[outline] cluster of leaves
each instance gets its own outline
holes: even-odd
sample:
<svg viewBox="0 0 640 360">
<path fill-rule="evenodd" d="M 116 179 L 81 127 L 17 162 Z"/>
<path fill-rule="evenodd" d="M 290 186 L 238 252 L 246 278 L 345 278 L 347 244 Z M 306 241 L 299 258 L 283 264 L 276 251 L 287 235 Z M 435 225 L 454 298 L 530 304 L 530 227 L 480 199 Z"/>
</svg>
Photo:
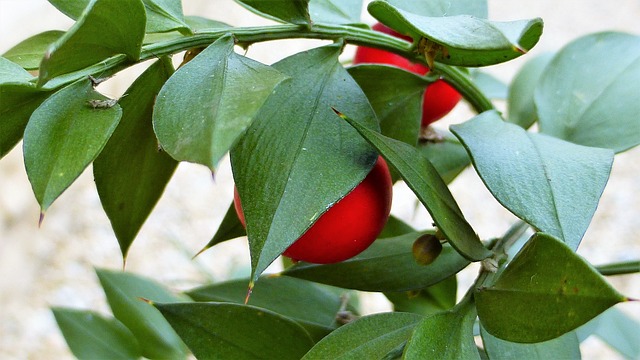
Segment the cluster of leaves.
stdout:
<svg viewBox="0 0 640 360">
<path fill-rule="evenodd" d="M 22 138 L 26 171 L 43 213 L 91 163 L 99 195 L 124 256 L 180 161 L 196 162 L 214 170 L 221 158 L 230 151 L 234 179 L 243 201 L 253 271 L 249 279 L 201 287 L 176 297 L 158 285 L 132 275 L 102 271 L 98 273 L 115 317 L 108 319 L 90 312 L 55 308 L 54 313 L 72 350 L 80 358 L 99 353 L 114 357 L 184 357 L 188 348 L 197 357 L 235 358 L 434 357 L 452 358 L 577 356 L 579 339 L 590 330 L 575 330 L 615 304 L 625 301 L 589 263 L 575 254 L 608 180 L 614 155 L 640 143 L 639 103 L 628 96 L 640 75 L 638 36 L 620 33 L 601 33 L 579 38 L 554 55 L 531 59 L 508 88 L 508 115 L 498 113 L 466 68 L 497 64 L 520 56 L 534 46 L 543 30 L 541 19 L 506 22 L 487 21 L 486 1 L 372 1 L 367 10 L 386 25 L 416 40 L 412 45 L 360 25 L 361 0 L 320 0 L 238 1 L 248 9 L 284 24 L 242 29 L 208 19 L 184 16 L 178 0 L 133 0 L 129 2 L 50 0 L 58 9 L 78 21 L 67 32 L 45 32 L 24 41 L 0 57 L 0 156 L 7 154 Z M 356 186 L 368 173 L 379 153 L 393 169 L 395 178 L 404 181 L 430 213 L 439 232 L 447 241 L 440 256 L 426 267 L 413 261 L 412 244 L 422 233 L 392 217 L 375 245 L 353 259 L 333 265 L 296 264 L 275 278 L 259 278 L 263 271 L 332 205 Z M 521 220 L 511 231 L 495 241 L 481 241 L 466 219 L 446 185 L 471 163 L 495 198 Z M 418 141 L 423 89 L 439 75 L 459 90 L 480 114 L 429 141 Z M 337 59 L 346 43 L 385 49 L 423 63 L 436 61 L 430 76 L 422 77 L 388 66 L 360 65 L 346 69 Z M 335 43 L 290 56 L 270 66 L 235 53 L 234 46 L 285 38 L 321 38 Z M 336 318 L 356 316 L 355 308 L 338 295 L 348 289 L 382 292 L 394 303 L 395 312 L 359 318 L 343 326 Z M 117 102 L 95 91 L 95 84 L 133 64 L 155 60 Z M 483 261 L 483 270 L 470 291 L 456 304 L 456 274 L 471 262 Z M 245 233 L 231 207 L 219 229 L 205 249 Z M 196 56 L 175 71 L 168 56 L 190 49 Z M 627 355 L 638 356 L 637 344 L 616 339 Z M 260 279 L 248 305 L 242 303 L 247 285 Z M 426 40 L 437 52 L 417 53 L 419 40 Z M 603 324 L 622 314 L 607 312 L 599 318 Z M 473 336 L 480 334 L 485 348 L 477 349 Z M 526 130 L 537 121 L 540 132 Z M 627 321 L 628 332 L 639 327 Z"/>
</svg>

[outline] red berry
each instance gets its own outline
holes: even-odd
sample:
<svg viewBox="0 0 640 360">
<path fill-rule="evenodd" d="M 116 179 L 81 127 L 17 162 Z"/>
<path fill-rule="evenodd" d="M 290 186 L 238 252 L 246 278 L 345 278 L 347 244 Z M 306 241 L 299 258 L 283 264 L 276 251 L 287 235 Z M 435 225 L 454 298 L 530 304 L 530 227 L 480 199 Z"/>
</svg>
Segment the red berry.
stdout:
<svg viewBox="0 0 640 360">
<path fill-rule="evenodd" d="M 423 106 L 422 119 L 421 124 L 424 127 L 438 120 L 450 112 L 460 100 L 462 96 L 452 87 L 442 80 L 438 80 L 427 87 L 424 97 Z M 414 63 L 399 55 L 379 49 L 364 47 L 358 47 L 355 54 L 354 60 L 354 64 L 369 63 L 392 65 L 420 75 L 424 75 L 430 71 L 424 64 Z M 380 23 L 376 23 L 371 29 L 378 31 L 404 39 L 408 41 L 413 41 L 410 37 L 400 34 Z"/>
<path fill-rule="evenodd" d="M 326 212 L 294 243 L 282 254 L 295 260 L 321 264 L 335 263 L 346 260 L 360 253 L 370 246 L 382 230 L 388 218 L 390 212 L 392 196 L 392 182 L 388 167 L 383 158 L 379 157 L 376 163 L 370 172 L 361 183 L 342 199 L 336 203 Z M 238 193 L 236 188 L 234 195 L 234 206 L 242 225 L 246 226 L 244 215 Z"/>
</svg>

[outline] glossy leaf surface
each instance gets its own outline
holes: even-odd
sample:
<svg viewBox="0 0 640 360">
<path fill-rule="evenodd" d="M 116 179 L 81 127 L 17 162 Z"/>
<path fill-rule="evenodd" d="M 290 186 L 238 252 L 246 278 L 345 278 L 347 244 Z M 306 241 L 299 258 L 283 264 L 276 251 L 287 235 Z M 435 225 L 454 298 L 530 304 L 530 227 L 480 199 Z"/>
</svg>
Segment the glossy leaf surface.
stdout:
<svg viewBox="0 0 640 360">
<path fill-rule="evenodd" d="M 203 164 L 213 170 L 221 159 L 229 150 L 250 124 L 255 114 L 261 107 L 276 85 L 283 80 L 284 76 L 272 68 L 237 54 L 233 51 L 234 41 L 230 34 L 220 38 L 183 66 L 167 81 L 158 95 L 153 115 L 154 129 L 162 148 L 175 159 Z"/>
<path fill-rule="evenodd" d="M 186 297 L 180 297 L 174 294 L 158 283 L 140 276 L 128 273 L 98 269 L 97 274 L 113 313 L 134 335 L 140 344 L 143 356 L 149 358 L 185 358 L 187 350 L 179 337 L 159 312 L 151 305 L 141 299 L 162 302 L 173 302 L 186 301 Z"/>
<path fill-rule="evenodd" d="M 340 287 L 368 291 L 406 291 L 424 288 L 437 283 L 451 276 L 467 266 L 469 262 L 448 245 L 444 245 L 441 255 L 432 263 L 426 266 L 418 265 L 413 258 L 412 244 L 422 233 L 411 233 L 396 237 L 376 240 L 366 251 L 346 261 L 334 264 L 320 265 L 305 263 L 299 263 L 285 270 L 282 274 Z"/>
<path fill-rule="evenodd" d="M 235 0 L 240 4 L 248 8 L 259 15 L 275 20 L 301 25 L 310 25 L 309 4 L 309 0 L 273 0 L 269 1 L 257 0 Z"/>
<path fill-rule="evenodd" d="M 196 357 L 200 359 L 228 359 L 232 360 L 247 359 L 299 359 L 313 346 L 313 342 L 304 328 L 295 322 L 268 310 L 250 306 L 227 303 L 185 303 L 163 304 L 154 304 L 184 341 Z"/>
<path fill-rule="evenodd" d="M 369 172 L 377 158 L 375 151 L 347 124 L 336 120 L 330 106 L 342 106 L 350 113 L 357 114 L 366 127 L 377 129 L 378 125 L 374 113 L 363 92 L 338 61 L 341 45 L 335 44 L 314 49 L 291 56 L 272 66 L 291 78 L 282 82 L 256 115 L 256 119 L 231 153 L 232 170 L 246 219 L 254 277 L 258 276 L 264 269 L 307 230 L 330 206 L 350 192 Z"/>
<path fill-rule="evenodd" d="M 362 10 L 363 2 L 362 0 L 309 0 L 309 12 L 313 23 L 349 24 L 359 23 Z"/>
<path fill-rule="evenodd" d="M 476 317 L 475 309 L 472 304 L 466 304 L 466 306 L 457 307 L 451 310 L 434 314 L 427 317 L 420 322 L 416 327 L 404 350 L 403 359 L 424 359 L 428 358 L 449 359 L 480 359 L 473 337 L 473 327 Z"/>
<path fill-rule="evenodd" d="M 270 310 L 297 322 L 307 330 L 313 338 L 320 339 L 336 327 L 336 318 L 341 306 L 341 300 L 338 294 L 330 291 L 321 285 L 307 281 L 290 277 L 262 277 L 253 290 L 247 304 Z M 244 302 L 246 296 L 249 279 L 242 279 L 204 286 L 188 291 L 187 295 L 196 301 L 227 302 L 240 304 Z"/>
<path fill-rule="evenodd" d="M 490 334 L 481 327 L 481 334 L 485 350 L 490 358 L 498 360 L 517 359 L 544 360 L 552 358 L 563 359 L 580 359 L 581 357 L 579 342 L 575 332 L 569 332 L 557 338 L 538 343 L 526 344 L 510 342 L 497 338 Z"/>
<path fill-rule="evenodd" d="M 144 5 L 141 0 L 134 0 L 123 2 L 115 7 L 110 0 L 92 0 L 88 7 L 69 30 L 50 46 L 40 66 L 39 82 L 40 86 L 56 76 L 73 72 L 94 64 L 116 55 L 123 54 L 130 60 L 134 61 L 139 59 L 146 20 Z"/>
<path fill-rule="evenodd" d="M 408 35 L 416 39 L 425 38 L 432 42 L 431 48 L 435 61 L 451 65 L 476 67 L 497 64 L 516 58 L 532 48 L 537 42 L 542 32 L 542 20 L 538 19 L 503 22 L 491 21 L 468 15 L 461 15 L 432 17 L 424 16 L 398 8 L 385 1 L 377 0 L 369 4 L 368 10 L 376 19 L 400 33 Z"/>
<path fill-rule="evenodd" d="M 608 179 L 613 160 L 613 152 L 609 150 L 581 146 L 540 134 L 527 132 L 519 126 L 504 122 L 496 112 L 485 112 L 472 120 L 450 128 L 464 144 L 473 160 L 474 166 L 488 188 L 500 203 L 517 216 L 541 230 L 562 239 L 575 250 L 578 246 L 589 224 Z"/>
<path fill-rule="evenodd" d="M 351 125 L 368 141 L 374 146 L 390 165 L 395 168 L 403 179 L 430 213 L 437 227 L 456 250 L 470 260 L 481 260 L 491 255 L 490 251 L 484 247 L 477 235 L 465 218 L 445 183 L 436 170 L 426 157 L 421 156 L 419 150 L 407 144 L 380 134 L 365 127 L 358 121 L 343 114 L 339 115 Z"/>
<path fill-rule="evenodd" d="M 546 69 L 535 91 L 535 102 L 538 112 L 541 132 L 582 145 L 607 148 L 620 152 L 640 144 L 640 104 L 635 97 L 629 95 L 637 92 L 637 85 L 640 81 L 640 37 L 623 33 L 605 32 L 588 35 L 578 39 L 567 45 L 555 56 Z M 575 61 L 579 58 L 589 61 Z M 607 71 L 601 71 L 606 67 Z"/>
<path fill-rule="evenodd" d="M 70 85 L 55 93 L 33 112 L 24 133 L 24 160 L 27 174 L 37 200 L 44 212 L 53 202 L 82 172 L 98 155 L 117 126 L 122 115 L 122 111 L 119 105 L 105 108 L 95 108 L 90 105 L 91 100 L 105 101 L 106 98 L 94 90 L 89 80 L 83 80 Z"/>
<path fill-rule="evenodd" d="M 303 358 L 304 360 L 345 359 L 364 359 L 381 358 L 406 342 L 416 325 L 423 317 L 417 314 L 405 313 L 383 313 L 363 317 L 339 328 L 326 337 L 313 347 Z"/>
<path fill-rule="evenodd" d="M 139 359 L 142 355 L 140 347 L 132 333 L 121 323 L 117 320 L 112 318 L 106 318 L 94 312 L 55 307 L 51 309 L 69 348 L 75 357 L 79 359 Z"/>
<path fill-rule="evenodd" d="M 547 341 L 575 329 L 615 304 L 624 301 L 624 297 L 611 287 L 601 275 L 560 240 L 543 233 L 536 233 L 516 256 L 492 286 L 476 289 L 475 296 L 480 321 L 487 331 L 497 337 L 508 341 L 528 343 Z"/>
<path fill-rule="evenodd" d="M 94 161 L 93 168 L 95 181 L 102 205 L 110 220 L 124 257 L 138 232 L 162 194 L 178 163 L 158 148 L 158 144 L 152 126 L 152 112 L 157 93 L 174 70 L 168 59 L 161 59 L 144 72 L 126 92 L 120 103 L 123 113 L 121 121 L 98 158 Z"/>
<path fill-rule="evenodd" d="M 38 69 L 41 61 L 49 46 L 63 35 L 65 31 L 51 30 L 33 36 L 21 42 L 10 49 L 1 56 L 13 62 L 18 64 L 27 70 L 33 70 Z"/>
</svg>

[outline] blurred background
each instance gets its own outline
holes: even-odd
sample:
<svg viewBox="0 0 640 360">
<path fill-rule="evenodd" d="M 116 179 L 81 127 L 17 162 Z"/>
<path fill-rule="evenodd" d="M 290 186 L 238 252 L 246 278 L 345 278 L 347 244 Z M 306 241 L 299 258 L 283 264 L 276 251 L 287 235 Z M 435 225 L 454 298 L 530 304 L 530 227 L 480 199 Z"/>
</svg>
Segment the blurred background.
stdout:
<svg viewBox="0 0 640 360">
<path fill-rule="evenodd" d="M 99 202 L 90 168 L 48 209 L 43 225 L 38 229 L 39 208 L 25 174 L 20 144 L 0 162 L 0 359 L 59 359 L 72 358 L 49 310 L 50 306 L 64 306 L 108 312 L 108 308 L 93 268 L 121 269 L 123 265 L 117 242 Z M 161 199 L 132 246 L 127 261 L 127 270 L 152 278 L 176 290 L 182 290 L 204 283 L 248 275 L 249 255 L 245 239 L 238 239 L 218 245 L 192 260 L 192 256 L 204 246 L 215 232 L 232 199 L 233 184 L 228 159 L 224 160 L 214 180 L 205 167 L 184 163 L 180 165 Z M 527 56 L 485 70 L 507 83 L 527 59 L 543 52 L 554 51 L 584 34 L 607 30 L 623 31 L 640 35 L 640 0 L 603 1 L 599 0 L 548 0 L 526 1 L 489 0 L 491 18 L 495 20 L 513 20 L 537 17 L 544 18 L 545 30 L 540 42 Z M 578 252 L 594 265 L 640 258 L 640 148 L 616 156 L 612 175 L 595 216 Z M 73 22 L 44 0 L 0 0 L 0 54 L 26 38 L 49 29 L 67 30 Z M 451 184 L 451 189 L 467 218 L 483 239 L 500 236 L 515 219 L 492 198 L 472 168 L 467 170 Z M 183 0 L 184 14 L 213 18 L 238 27 L 270 23 L 245 10 L 231 0 Z M 306 40 L 294 40 L 252 45 L 245 55 L 268 64 L 305 49 L 319 46 L 327 42 Z M 428 228 L 431 222 L 425 209 L 417 209 L 410 191 L 400 183 L 395 188 L 393 213 L 419 228 Z M 148 64 L 141 64 L 125 71 L 100 86 L 99 90 L 109 97 L 119 97 Z M 627 296 L 640 298 L 640 275 L 610 277 L 611 284 Z M 595 338 L 589 338 L 582 345 L 584 359 L 620 358 Z M 435 125 L 442 128 L 469 119 L 473 114 L 465 103 L 461 102 L 454 111 Z M 363 294 L 363 305 L 366 313 L 389 310 L 390 306 L 380 294 Z M 478 270 L 471 267 L 460 274 L 461 293 L 469 286 Z M 618 304 L 619 309 L 639 318 L 640 304 Z M 342 56 L 346 62 L 352 57 L 354 49 L 349 45 Z M 371 25 L 374 19 L 365 14 L 363 19 Z M 175 57 L 176 65 L 182 59 L 180 54 Z"/>
</svg>

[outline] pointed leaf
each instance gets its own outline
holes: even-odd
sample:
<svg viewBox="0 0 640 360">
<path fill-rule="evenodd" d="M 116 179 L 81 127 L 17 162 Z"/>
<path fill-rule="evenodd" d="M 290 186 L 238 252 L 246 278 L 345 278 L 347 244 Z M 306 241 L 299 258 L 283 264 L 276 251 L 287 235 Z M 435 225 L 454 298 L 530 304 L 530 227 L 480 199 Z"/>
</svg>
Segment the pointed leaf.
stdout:
<svg viewBox="0 0 640 360">
<path fill-rule="evenodd" d="M 394 311 L 401 312 L 411 312 L 423 315 L 429 315 L 448 310 L 454 307 L 456 302 L 457 284 L 456 276 L 452 276 L 448 278 L 424 289 L 415 291 L 401 292 L 385 292 L 385 296 L 391 301 L 394 307 Z"/>
<path fill-rule="evenodd" d="M 269 1 L 257 0 L 235 0 L 240 4 L 255 13 L 261 16 L 278 21 L 291 23 L 299 25 L 305 25 L 309 26 L 311 21 L 308 8 L 309 4 L 309 0 L 273 0 Z"/>
<path fill-rule="evenodd" d="M 313 338 L 318 340 L 337 327 L 336 317 L 341 309 L 341 299 L 338 293 L 330 291 L 325 287 L 316 283 L 290 277 L 263 277 L 253 290 L 247 304 L 270 310 L 297 322 L 305 328 Z M 185 292 L 188 296 L 197 301 L 229 302 L 241 304 L 245 300 L 249 279 L 241 279 L 201 287 Z"/>
<path fill-rule="evenodd" d="M 139 59 L 146 21 L 144 5 L 141 0 L 134 0 L 123 2 L 115 7 L 110 0 L 92 0 L 87 9 L 71 28 L 49 48 L 40 66 L 40 72 L 39 85 L 43 84 L 56 76 L 73 72 L 94 64 L 116 55 L 123 54 L 130 60 L 134 61 Z"/>
<path fill-rule="evenodd" d="M 59 327 L 73 355 L 79 359 L 139 359 L 142 355 L 140 347 L 133 335 L 124 325 L 114 318 L 106 318 L 94 312 L 54 307 L 52 311 Z"/>
<path fill-rule="evenodd" d="M 508 121 L 516 124 L 526 129 L 538 120 L 538 116 L 534 99 L 534 92 L 538 83 L 540 78 L 544 75 L 546 69 L 553 57 L 553 53 L 547 53 L 529 60 L 519 71 L 513 79 L 509 87 L 509 93 L 507 105 L 508 111 Z"/>
<path fill-rule="evenodd" d="M 82 172 L 98 155 L 117 126 L 122 115 L 122 111 L 119 105 L 105 108 L 93 108 L 89 102 L 97 100 L 103 102 L 106 98 L 93 89 L 89 80 L 83 80 L 70 85 L 55 93 L 34 111 L 24 132 L 24 158 L 26 170 L 35 195 L 44 212 L 53 202 Z"/>
<path fill-rule="evenodd" d="M 420 142 L 418 148 L 423 156 L 429 160 L 442 178 L 447 184 L 453 181 L 471 162 L 471 160 L 464 147 L 455 136 L 448 132 L 431 127 L 434 133 L 434 139 L 426 139 Z"/>
<path fill-rule="evenodd" d="M 233 203 L 232 203 L 213 237 L 198 253 L 199 254 L 220 243 L 225 241 L 234 239 L 239 237 L 246 236 L 246 231 L 239 219 L 235 210 Z"/>
<path fill-rule="evenodd" d="M 200 359 L 229 359 L 233 360 L 246 359 L 299 359 L 313 346 L 313 342 L 308 333 L 300 325 L 293 321 L 268 310 L 251 306 L 227 303 L 178 303 L 174 304 L 155 304 L 162 314 L 185 342 L 196 357 Z"/>
<path fill-rule="evenodd" d="M 472 158 L 476 169 L 488 188 L 500 203 L 517 216 L 539 229 L 562 239 L 575 250 L 578 246 L 589 224 L 608 179 L 613 161 L 613 152 L 609 150 L 580 146 L 544 135 L 527 132 L 519 126 L 504 122 L 497 113 L 492 111 L 484 113 L 465 123 L 450 128 L 462 141 Z"/>
<path fill-rule="evenodd" d="M 640 103 L 632 96 L 637 90 L 637 85 L 640 80 L 640 37 L 624 33 L 604 32 L 585 36 L 574 41 L 562 49 L 553 59 L 546 69 L 535 91 L 535 103 L 538 110 L 541 132 L 582 145 L 607 148 L 620 152 L 640 144 Z M 576 59 L 588 59 L 588 61 L 576 61 Z"/>
<path fill-rule="evenodd" d="M 277 84 L 284 79 L 282 74 L 267 66 L 237 54 L 233 51 L 234 41 L 232 35 L 225 35 L 204 50 L 175 73 L 163 87 L 158 96 L 153 114 L 154 128 L 163 149 L 176 159 L 203 164 L 213 169 L 249 125 L 256 113 Z"/>
<path fill-rule="evenodd" d="M 473 327 L 476 317 L 476 311 L 472 304 L 466 304 L 466 306 L 461 306 L 445 312 L 441 312 L 427 317 L 418 324 L 415 329 L 405 348 L 403 359 L 423 359 L 427 358 L 450 359 L 480 359 L 480 357 L 473 338 Z"/>
<path fill-rule="evenodd" d="M 339 328 L 319 342 L 303 357 L 304 360 L 345 359 L 373 359 L 382 357 L 407 341 L 416 325 L 423 317 L 417 314 L 405 313 L 382 313 L 363 317 Z"/>
<path fill-rule="evenodd" d="M 141 75 L 127 91 L 120 103 L 123 111 L 122 120 L 103 150 L 93 165 L 94 177 L 102 205 L 111 222 L 125 259 L 129 248 L 139 230 L 162 194 L 177 165 L 176 161 L 163 152 L 159 151 L 156 138 L 152 126 L 152 112 L 157 93 L 173 71 L 170 61 L 166 58 L 157 62 Z"/>
<path fill-rule="evenodd" d="M 402 34 L 406 34 L 416 39 L 426 38 L 435 45 L 430 46 L 435 60 L 444 64 L 475 67 L 491 65 L 507 61 L 517 57 L 529 50 L 537 43 L 542 32 L 542 20 L 538 19 L 503 22 L 491 21 L 467 15 L 459 15 L 439 17 L 430 17 L 424 16 L 398 8 L 385 1 L 377 0 L 369 4 L 368 9 L 371 14 L 381 22 Z"/>
<path fill-rule="evenodd" d="M 419 1 L 411 0 L 386 0 L 391 4 L 398 8 L 420 15 L 425 16 L 438 17 L 458 15 L 472 15 L 481 18 L 488 18 L 488 5 L 486 0 L 456 0 L 458 1 L 442 0 Z"/>
<path fill-rule="evenodd" d="M 412 243 L 423 233 L 411 233 L 401 236 L 377 240 L 366 250 L 355 257 L 340 263 L 323 265 L 304 263 L 299 263 L 285 270 L 282 274 L 344 288 L 368 291 L 404 291 L 420 289 L 433 285 L 451 276 L 467 266 L 470 263 L 447 244 L 443 245 L 443 251 L 434 262 L 425 266 L 418 265 L 413 258 Z"/>
<path fill-rule="evenodd" d="M 501 360 L 516 359 L 544 360 L 553 358 L 562 359 L 581 359 L 579 342 L 575 332 L 569 332 L 557 338 L 543 342 L 530 344 L 526 344 L 510 342 L 494 337 L 481 327 L 481 333 L 485 351 L 491 359 Z"/>
<path fill-rule="evenodd" d="M 187 301 L 186 297 L 180 297 L 170 292 L 162 286 L 151 280 L 132 274 L 101 269 L 97 269 L 97 274 L 113 313 L 135 336 L 141 346 L 143 356 L 149 358 L 185 358 L 187 350 L 179 337 L 159 312 L 152 306 L 140 299 L 162 302 L 172 302 Z"/>
<path fill-rule="evenodd" d="M 478 261 L 490 256 L 491 252 L 484 247 L 477 235 L 465 218 L 445 183 L 436 170 L 426 157 L 421 156 L 419 150 L 405 143 L 398 141 L 366 128 L 361 123 L 342 114 L 338 114 L 351 125 L 369 142 L 376 148 L 389 164 L 393 166 L 429 212 L 438 228 L 457 251 L 470 260 Z"/>
<path fill-rule="evenodd" d="M 314 23 L 345 24 L 355 24 L 360 22 L 360 17 L 362 12 L 363 0 L 309 0 L 309 11 L 311 18 Z"/>
<path fill-rule="evenodd" d="M 369 172 L 377 158 L 375 151 L 347 124 L 336 121 L 330 106 L 341 106 L 351 113 L 357 114 L 368 127 L 378 128 L 376 118 L 364 94 L 338 61 L 341 44 L 333 44 L 297 54 L 278 62 L 273 67 L 292 78 L 282 83 L 259 111 L 254 122 L 231 153 L 232 168 L 246 221 L 251 253 L 253 274 L 256 278 L 270 263 L 296 240 L 333 204 L 350 192 Z"/>
<path fill-rule="evenodd" d="M 507 341 L 531 343 L 553 339 L 578 327 L 615 304 L 625 300 L 596 270 L 558 239 L 543 233 L 536 233 L 516 256 L 492 286 L 476 289 L 475 296 L 479 317 L 486 330 L 493 335 Z"/>
<path fill-rule="evenodd" d="M 33 36 L 23 41 L 10 49 L 1 56 L 13 62 L 18 64 L 27 70 L 33 70 L 38 69 L 42 59 L 49 46 L 63 35 L 65 31 L 51 30 Z"/>
</svg>

